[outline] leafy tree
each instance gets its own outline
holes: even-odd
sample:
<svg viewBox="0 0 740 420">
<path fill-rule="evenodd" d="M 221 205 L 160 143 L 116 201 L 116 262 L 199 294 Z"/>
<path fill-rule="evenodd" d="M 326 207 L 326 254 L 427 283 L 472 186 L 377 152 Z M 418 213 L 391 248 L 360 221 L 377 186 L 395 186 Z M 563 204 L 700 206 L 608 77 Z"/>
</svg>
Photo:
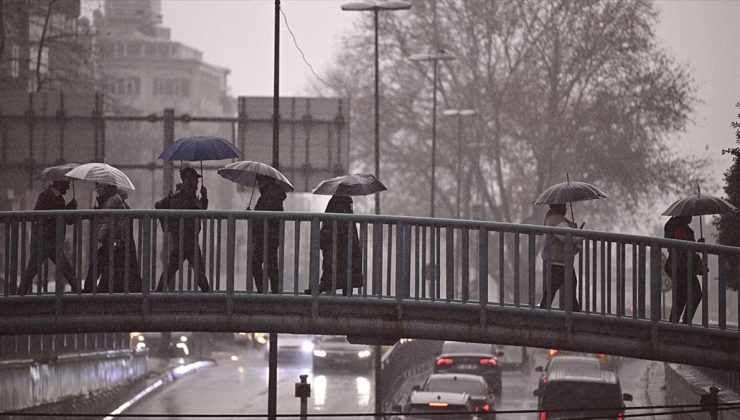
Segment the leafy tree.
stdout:
<svg viewBox="0 0 740 420">
<path fill-rule="evenodd" d="M 539 1 L 441 0 L 418 2 L 406 13 L 380 13 L 381 105 L 381 177 L 391 190 L 383 195 L 385 213 L 427 214 L 430 182 L 432 77 L 431 63 L 409 61 L 410 54 L 443 49 L 455 55 L 456 61 L 440 62 L 437 128 L 437 212 L 440 216 L 453 215 L 456 207 L 457 165 L 456 126 L 452 120 L 442 119 L 440 108 L 475 108 L 479 113 L 465 124 L 463 156 L 463 216 L 514 222 L 541 222 L 532 200 L 549 185 L 571 178 L 594 183 L 606 190 L 612 199 L 583 205 L 596 206 L 598 217 L 613 218 L 620 209 L 634 210 L 644 202 L 652 202 L 653 197 L 697 183 L 703 162 L 676 157 L 669 138 L 685 128 L 696 101 L 690 75 L 657 45 L 653 28 L 658 18 L 651 2 L 643 0 L 572 2 L 567 0 Z M 359 158 L 364 170 L 372 168 L 373 145 L 372 106 L 373 102 L 372 25 L 368 18 L 355 34 L 348 36 L 329 79 L 339 93 L 353 98 L 352 134 L 355 158 Z"/>
<path fill-rule="evenodd" d="M 715 220 L 714 224 L 717 229 L 718 240 L 719 244 L 740 247 L 740 213 L 734 212 L 724 214 Z M 725 183 L 724 190 L 727 196 L 727 200 L 736 207 L 740 208 L 740 147 L 723 150 L 723 154 L 728 153 L 733 155 L 733 165 L 724 173 Z M 738 261 L 728 261 L 728 274 L 727 287 L 737 290 Z M 730 123 L 735 130 L 736 140 L 740 146 L 740 120 Z M 735 106 L 740 108 L 740 102 Z"/>
</svg>

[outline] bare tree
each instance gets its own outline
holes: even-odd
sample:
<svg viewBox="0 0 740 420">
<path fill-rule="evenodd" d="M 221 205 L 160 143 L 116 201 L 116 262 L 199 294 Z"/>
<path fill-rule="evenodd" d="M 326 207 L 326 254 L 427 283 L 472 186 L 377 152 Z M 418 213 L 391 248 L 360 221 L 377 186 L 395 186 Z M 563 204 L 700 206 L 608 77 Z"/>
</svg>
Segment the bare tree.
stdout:
<svg viewBox="0 0 740 420">
<path fill-rule="evenodd" d="M 702 162 L 679 158 L 671 149 L 671 136 L 681 131 L 689 120 L 695 100 L 690 74 L 657 46 L 653 29 L 658 17 L 650 2 L 641 0 L 594 1 L 574 3 L 566 0 L 540 1 L 439 0 L 435 2 L 417 2 L 408 13 L 381 15 L 382 87 L 381 157 L 385 182 L 392 188 L 384 198 L 386 211 L 425 214 L 430 176 L 429 162 L 432 77 L 429 65 L 408 60 L 410 54 L 429 50 L 436 43 L 457 58 L 442 65 L 440 71 L 441 107 L 478 109 L 478 118 L 466 126 L 463 164 L 464 216 L 515 222 L 538 222 L 532 200 L 548 185 L 565 180 L 565 176 L 594 183 L 604 188 L 612 198 L 609 205 L 599 204 L 599 217 L 610 218 L 620 209 L 635 209 L 647 198 L 670 191 L 699 176 Z M 343 41 L 345 46 L 330 77 L 333 85 L 342 86 L 339 93 L 353 97 L 353 145 L 357 146 L 356 157 L 370 161 L 372 128 L 369 117 L 372 95 L 371 56 L 363 46 L 372 44 L 372 28 L 368 25 Z M 438 119 L 438 179 L 439 213 L 452 215 L 456 206 L 456 150 L 454 125 Z"/>
<path fill-rule="evenodd" d="M 69 91 L 90 89 L 98 86 L 93 71 L 92 27 L 86 19 L 82 19 L 70 13 L 75 11 L 75 2 L 68 0 L 8 0 L 3 2 L 0 17 L 0 68 L 9 69 L 14 67 L 18 71 L 0 71 L 0 81 L 6 85 L 36 91 L 52 89 Z M 9 46 L 14 46 L 15 52 L 11 51 Z"/>
</svg>

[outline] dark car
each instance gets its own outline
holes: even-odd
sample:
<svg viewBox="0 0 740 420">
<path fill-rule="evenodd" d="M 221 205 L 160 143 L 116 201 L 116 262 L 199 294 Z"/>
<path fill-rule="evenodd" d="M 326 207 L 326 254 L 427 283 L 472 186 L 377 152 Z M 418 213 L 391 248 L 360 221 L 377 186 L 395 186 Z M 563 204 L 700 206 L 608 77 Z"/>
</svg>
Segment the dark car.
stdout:
<svg viewBox="0 0 740 420">
<path fill-rule="evenodd" d="M 501 376 L 501 371 L 498 358 L 504 356 L 504 353 L 499 351 L 496 346 L 491 344 L 444 341 L 441 354 L 435 359 L 434 373 L 461 373 L 479 375 L 485 380 L 494 395 L 500 398 L 502 389 Z"/>
<path fill-rule="evenodd" d="M 547 364 L 544 368 L 539 366 L 534 370 L 541 373 L 538 384 L 538 389 L 541 389 L 547 381 L 548 372 L 560 369 L 573 371 L 582 368 L 592 368 L 596 369 L 600 367 L 600 361 L 596 358 L 586 356 L 560 355 L 549 359 Z"/>
<path fill-rule="evenodd" d="M 551 366 L 547 373 L 546 380 L 542 386 L 534 391 L 534 395 L 538 397 L 539 420 L 546 420 L 588 418 L 621 419 L 624 413 L 624 401 L 632 401 L 632 396 L 622 392 L 618 377 L 614 371 L 597 366 L 566 364 L 556 367 Z"/>
<path fill-rule="evenodd" d="M 323 369 L 337 369 L 342 368 L 355 371 L 360 370 L 366 371 L 371 369 L 373 365 L 373 351 L 371 346 L 358 344 L 350 344 L 347 340 L 345 336 L 321 336 L 316 339 L 312 354 L 313 358 L 313 367 L 314 373 Z"/>
<path fill-rule="evenodd" d="M 465 419 L 476 420 L 480 418 L 473 413 L 473 406 L 469 395 L 464 393 L 413 391 L 409 397 L 407 403 L 402 407 L 398 406 L 394 406 L 394 411 L 400 413 L 392 418 L 394 420 L 456 420 Z"/>
<path fill-rule="evenodd" d="M 425 382 L 421 389 L 422 391 L 435 392 L 465 393 L 469 395 L 475 412 L 486 413 L 494 412 L 494 396 L 491 392 L 489 387 L 483 378 L 477 375 L 452 373 L 445 374 L 432 374 Z M 496 419 L 492 415 L 485 418 Z"/>
</svg>

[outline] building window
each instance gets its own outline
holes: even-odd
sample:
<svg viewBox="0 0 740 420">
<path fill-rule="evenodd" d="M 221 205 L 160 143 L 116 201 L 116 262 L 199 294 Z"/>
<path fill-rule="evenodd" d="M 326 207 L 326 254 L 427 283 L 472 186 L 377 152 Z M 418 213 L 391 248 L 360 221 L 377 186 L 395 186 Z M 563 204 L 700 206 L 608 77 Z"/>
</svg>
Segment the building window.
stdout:
<svg viewBox="0 0 740 420">
<path fill-rule="evenodd" d="M 176 79 L 154 78 L 153 92 L 155 96 L 190 96 L 190 82 L 186 79 Z"/>
<path fill-rule="evenodd" d="M 141 81 L 139 77 L 135 77 L 127 77 L 115 78 L 111 79 L 109 86 L 109 90 L 112 95 L 121 96 L 139 96 L 141 92 Z"/>
<path fill-rule="evenodd" d="M 16 78 L 20 77 L 20 46 L 15 44 L 11 48 L 11 77 Z"/>
</svg>

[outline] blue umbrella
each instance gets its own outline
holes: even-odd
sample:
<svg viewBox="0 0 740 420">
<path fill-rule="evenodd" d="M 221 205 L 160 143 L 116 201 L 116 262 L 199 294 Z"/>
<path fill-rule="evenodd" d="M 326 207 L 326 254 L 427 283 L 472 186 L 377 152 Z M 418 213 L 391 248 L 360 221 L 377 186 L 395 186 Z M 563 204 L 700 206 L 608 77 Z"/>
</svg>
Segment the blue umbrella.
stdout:
<svg viewBox="0 0 740 420">
<path fill-rule="evenodd" d="M 162 152 L 159 158 L 164 160 L 173 161 L 177 160 L 186 161 L 219 160 L 239 157 L 240 151 L 232 144 L 228 141 L 222 138 L 213 136 L 195 136 L 181 138 Z"/>
<path fill-rule="evenodd" d="M 239 157 L 240 151 L 230 142 L 222 138 L 214 136 L 194 136 L 181 138 L 161 153 L 159 159 L 170 161 L 201 161 L 201 177 L 203 172 L 202 165 L 202 160 L 219 160 Z"/>
</svg>

